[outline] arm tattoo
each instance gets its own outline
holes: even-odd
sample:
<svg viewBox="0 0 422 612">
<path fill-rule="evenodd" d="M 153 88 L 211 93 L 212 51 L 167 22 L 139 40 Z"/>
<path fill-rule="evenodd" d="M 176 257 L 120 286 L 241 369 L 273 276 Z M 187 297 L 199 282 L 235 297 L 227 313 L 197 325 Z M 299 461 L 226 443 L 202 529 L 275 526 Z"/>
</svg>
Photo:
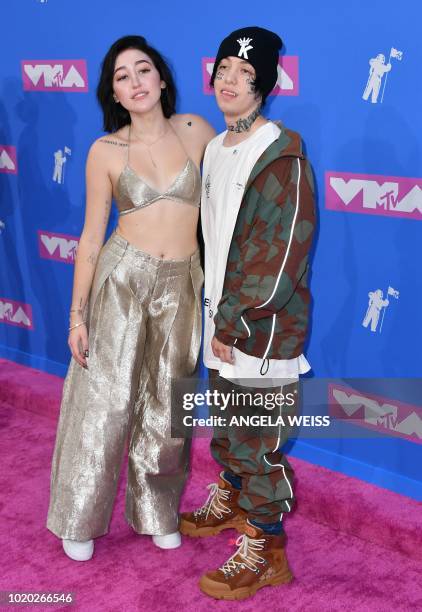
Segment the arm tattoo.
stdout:
<svg viewBox="0 0 422 612">
<path fill-rule="evenodd" d="M 110 140 L 105 138 L 100 139 L 100 143 L 101 142 L 114 145 L 117 146 L 124 147 L 128 147 L 128 144 L 126 143 L 122 143 L 115 141 Z"/>
<path fill-rule="evenodd" d="M 78 315 L 82 315 L 83 313 L 83 307 L 82 309 L 83 300 L 84 299 L 80 298 L 79 303 L 79 307 L 73 307 L 73 303 L 71 306 L 70 311 L 70 317 L 74 316 L 71 314 L 73 313 L 77 313 Z"/>
<path fill-rule="evenodd" d="M 92 252 L 89 256 L 87 260 L 87 262 L 94 266 L 96 265 L 97 257 L 96 253 L 94 252 Z"/>
<path fill-rule="evenodd" d="M 259 104 L 256 109 L 247 117 L 238 119 L 234 125 L 232 124 L 227 126 L 228 131 L 231 131 L 237 133 L 248 131 L 254 122 L 260 114 L 261 107 Z"/>
<path fill-rule="evenodd" d="M 109 215 L 111 206 L 111 201 L 106 200 L 106 207 L 104 213 L 103 224 L 106 225 L 108 224 Z"/>
</svg>

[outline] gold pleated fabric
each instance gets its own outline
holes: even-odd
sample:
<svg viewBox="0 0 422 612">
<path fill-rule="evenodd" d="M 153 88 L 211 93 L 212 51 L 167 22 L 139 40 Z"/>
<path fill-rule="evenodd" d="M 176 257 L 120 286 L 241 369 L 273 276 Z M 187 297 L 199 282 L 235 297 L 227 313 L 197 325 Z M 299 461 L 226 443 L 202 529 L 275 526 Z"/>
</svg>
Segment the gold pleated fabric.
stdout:
<svg viewBox="0 0 422 612">
<path fill-rule="evenodd" d="M 171 438 L 171 379 L 190 375 L 194 371 L 199 353 L 201 332 L 201 291 L 203 276 L 198 252 L 185 260 L 162 260 L 136 249 L 115 232 L 101 250 L 90 298 L 88 322 L 89 338 L 88 369 L 84 369 L 72 359 L 65 382 L 51 473 L 51 493 L 47 527 L 60 538 L 85 541 L 107 533 L 126 444 L 128 440 L 128 483 L 126 495 L 126 519 L 137 533 L 163 535 L 175 532 L 178 527 L 178 507 L 188 468 L 189 440 Z"/>
</svg>

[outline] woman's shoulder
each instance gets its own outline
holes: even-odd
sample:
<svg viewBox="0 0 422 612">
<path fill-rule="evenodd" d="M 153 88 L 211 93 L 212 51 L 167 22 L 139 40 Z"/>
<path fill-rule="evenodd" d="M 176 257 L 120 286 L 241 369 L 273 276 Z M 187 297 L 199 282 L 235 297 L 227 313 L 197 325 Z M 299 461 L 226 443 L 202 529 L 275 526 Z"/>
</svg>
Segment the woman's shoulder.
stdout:
<svg viewBox="0 0 422 612">
<path fill-rule="evenodd" d="M 109 158 L 111 153 L 112 156 L 114 151 L 117 153 L 121 154 L 121 150 L 127 149 L 128 145 L 127 130 L 127 126 L 123 127 L 115 132 L 103 135 L 94 140 L 91 145 L 88 154 L 89 158 L 101 160 L 106 157 Z"/>
<path fill-rule="evenodd" d="M 189 127 L 193 127 L 201 125 L 210 125 L 205 118 L 200 115 L 191 113 L 178 113 L 172 115 L 170 119 L 174 124 L 181 125 L 185 125 Z"/>
<path fill-rule="evenodd" d="M 197 137 L 203 142 L 208 143 L 215 135 L 215 131 L 211 124 L 206 119 L 200 115 L 191 113 L 185 113 L 183 114 L 174 114 L 170 119 L 173 126 L 182 134 L 188 136 Z"/>
<path fill-rule="evenodd" d="M 98 138 L 92 143 L 91 148 L 95 147 L 100 149 L 105 148 L 100 145 L 111 145 L 119 147 L 128 147 L 128 129 L 126 125 L 118 130 L 112 133 L 106 134 Z"/>
</svg>

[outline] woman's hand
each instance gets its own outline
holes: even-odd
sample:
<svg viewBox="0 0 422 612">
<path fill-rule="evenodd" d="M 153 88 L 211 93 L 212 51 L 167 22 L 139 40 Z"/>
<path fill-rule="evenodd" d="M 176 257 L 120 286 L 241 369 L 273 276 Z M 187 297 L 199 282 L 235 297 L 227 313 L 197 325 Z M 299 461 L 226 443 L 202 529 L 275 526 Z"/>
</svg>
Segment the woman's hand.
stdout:
<svg viewBox="0 0 422 612">
<path fill-rule="evenodd" d="M 88 334 L 87 329 L 85 323 L 80 322 L 83 323 L 72 329 L 69 333 L 68 343 L 73 357 L 82 367 L 87 368 L 87 357 L 89 356 L 88 349 Z M 75 325 L 77 323 L 72 323 Z"/>
</svg>

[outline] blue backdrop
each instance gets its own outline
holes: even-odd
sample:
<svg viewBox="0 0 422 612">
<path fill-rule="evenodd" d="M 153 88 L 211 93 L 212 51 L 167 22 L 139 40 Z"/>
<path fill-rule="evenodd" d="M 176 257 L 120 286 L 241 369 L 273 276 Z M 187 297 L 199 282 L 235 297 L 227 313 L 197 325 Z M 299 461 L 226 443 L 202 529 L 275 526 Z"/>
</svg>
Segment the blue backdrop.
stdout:
<svg viewBox="0 0 422 612">
<path fill-rule="evenodd" d="M 201 113 L 220 131 L 225 127 L 212 95 L 203 90 L 203 68 L 215 54 L 220 41 L 231 29 L 254 24 L 276 30 L 285 41 L 283 68 L 280 74 L 278 95 L 272 95 L 267 114 L 302 134 L 317 182 L 319 221 L 311 281 L 314 300 L 311 336 L 307 354 L 315 377 L 419 377 L 421 368 L 422 327 L 421 322 L 422 284 L 420 268 L 422 217 L 422 84 L 416 77 L 421 64 L 420 28 L 422 8 L 416 3 L 355 0 L 341 5 L 336 1 L 289 3 L 269 0 L 261 7 L 251 0 L 244 0 L 241 12 L 223 2 L 143 3 L 132 0 L 105 3 L 99 0 L 24 0 L 3 3 L 0 29 L 2 45 L 0 112 L 0 356 L 64 376 L 69 358 L 66 340 L 75 244 L 82 228 L 84 211 L 84 163 L 89 146 L 101 133 L 101 115 L 94 96 L 100 63 L 111 42 L 125 34 L 142 34 L 171 60 L 179 92 L 178 111 Z M 397 425 L 408 413 L 400 413 L 391 427 L 382 422 L 379 428 L 393 435 L 381 440 L 312 440 L 295 442 L 291 453 L 417 497 L 422 497 L 422 477 L 414 468 L 421 461 L 422 415 L 420 406 L 405 434 L 397 437 Z M 390 396 L 413 405 L 421 401 L 409 396 L 403 390 Z M 385 385 L 370 392 L 389 399 Z"/>
</svg>

